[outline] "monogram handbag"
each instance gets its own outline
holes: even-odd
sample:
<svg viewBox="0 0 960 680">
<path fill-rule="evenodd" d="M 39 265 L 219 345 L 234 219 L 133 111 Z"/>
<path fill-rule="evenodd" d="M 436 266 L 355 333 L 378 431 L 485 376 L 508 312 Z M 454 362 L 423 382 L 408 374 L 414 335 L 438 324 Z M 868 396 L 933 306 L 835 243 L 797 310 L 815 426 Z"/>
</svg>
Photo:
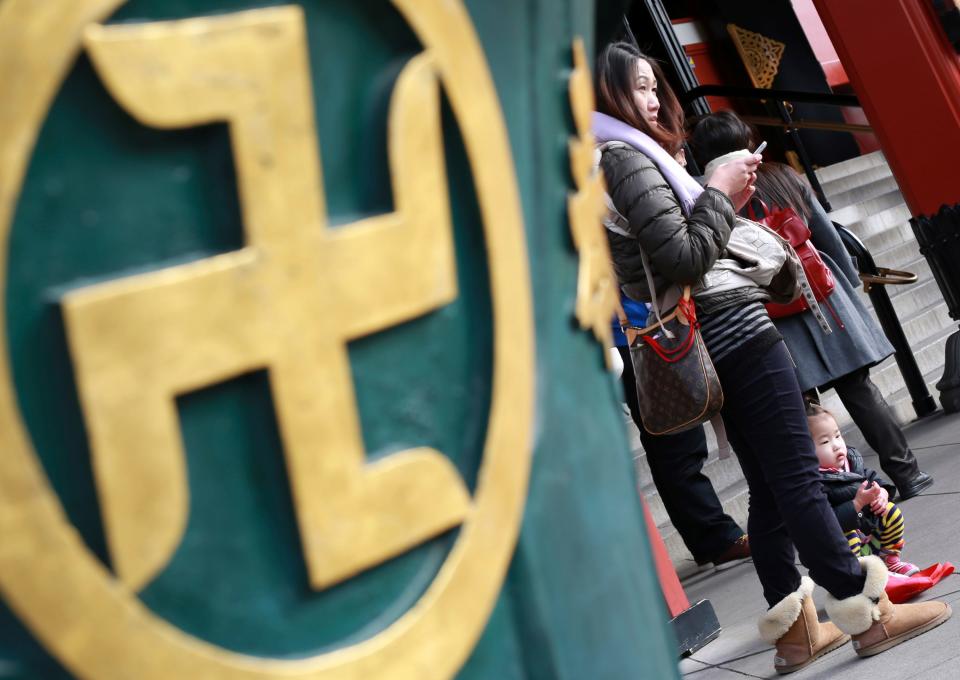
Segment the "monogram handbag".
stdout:
<svg viewBox="0 0 960 680">
<path fill-rule="evenodd" d="M 723 395 L 718 376 L 701 337 L 690 287 L 686 286 L 673 312 L 662 318 L 647 256 L 642 254 L 646 274 L 652 297 L 652 308 L 656 323 L 636 331 L 636 336 L 630 344 L 631 359 L 634 367 L 640 414 L 644 429 L 652 435 L 662 435 L 691 429 L 717 416 L 723 405 Z"/>
<path fill-rule="evenodd" d="M 801 262 L 803 270 L 816 301 L 823 303 L 835 288 L 835 281 L 832 273 L 810 241 L 811 233 L 809 228 L 798 213 L 792 208 L 779 208 L 772 211 L 760 200 L 764 216 L 758 219 L 752 201 L 748 208 L 750 219 L 765 225 L 775 231 L 793 246 Z M 769 303 L 765 306 L 771 318 L 781 318 L 801 313 L 811 308 L 805 297 L 801 296 L 793 302 L 785 304 Z"/>
</svg>

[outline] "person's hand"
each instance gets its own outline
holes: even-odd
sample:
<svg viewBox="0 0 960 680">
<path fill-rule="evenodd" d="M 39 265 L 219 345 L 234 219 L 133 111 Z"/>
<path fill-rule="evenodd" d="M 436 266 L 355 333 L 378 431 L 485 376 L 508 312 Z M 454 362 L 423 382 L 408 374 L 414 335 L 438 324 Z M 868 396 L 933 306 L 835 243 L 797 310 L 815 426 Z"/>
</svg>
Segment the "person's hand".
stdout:
<svg viewBox="0 0 960 680">
<path fill-rule="evenodd" d="M 751 182 L 744 189 L 737 193 L 729 196 L 734 206 L 735 212 L 739 213 L 742 208 L 747 205 L 750 199 L 756 191 L 755 185 Z M 755 181 L 755 173 L 754 175 L 753 181 Z"/>
<path fill-rule="evenodd" d="M 707 185 L 724 193 L 732 199 L 738 211 L 755 191 L 756 171 L 763 158 L 759 155 L 752 154 L 745 156 L 741 156 L 719 166 L 713 173 Z M 737 201 L 742 201 L 738 206 Z"/>
<path fill-rule="evenodd" d="M 870 507 L 872 512 L 877 515 L 882 515 L 886 508 L 889 496 L 888 492 L 884 488 L 877 485 L 878 490 L 877 497 L 871 502 Z"/>
<path fill-rule="evenodd" d="M 872 504 L 878 495 L 878 490 L 883 490 L 874 482 L 864 480 L 858 489 L 853 501 L 854 507 L 857 512 L 861 512 L 864 507 Z"/>
</svg>

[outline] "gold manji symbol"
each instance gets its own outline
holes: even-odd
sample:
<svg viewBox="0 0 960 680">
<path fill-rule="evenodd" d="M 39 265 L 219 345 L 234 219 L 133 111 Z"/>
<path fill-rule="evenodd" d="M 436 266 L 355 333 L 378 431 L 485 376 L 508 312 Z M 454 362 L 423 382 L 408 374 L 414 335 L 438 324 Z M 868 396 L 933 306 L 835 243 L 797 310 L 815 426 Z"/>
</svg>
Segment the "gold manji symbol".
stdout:
<svg viewBox="0 0 960 680">
<path fill-rule="evenodd" d="M 67 327 L 91 441 L 112 556 L 120 577 L 137 589 L 164 567 L 181 540 L 188 514 L 186 471 L 174 401 L 177 394 L 267 366 L 288 463 L 310 580 L 317 587 L 327 586 L 397 554 L 464 520 L 470 499 L 449 459 L 430 449 L 403 452 L 366 466 L 345 341 L 385 328 L 452 301 L 457 294 L 441 130 L 438 77 L 427 54 L 414 58 L 399 76 L 389 116 L 391 170 L 397 212 L 334 230 L 326 228 L 303 17 L 298 8 L 279 8 L 218 18 L 128 27 L 92 28 L 86 32 L 86 47 L 109 90 L 138 120 L 155 127 L 177 127 L 229 120 L 248 244 L 242 251 L 80 290 L 64 299 Z M 257 65 L 238 74 L 237 63 Z"/>
<path fill-rule="evenodd" d="M 0 206 L 0 281 L 6 280 L 6 246 L 14 207 L 41 122 L 80 48 L 87 50 L 112 96 L 144 125 L 173 129 L 224 120 L 230 128 L 246 237 L 246 247 L 217 257 L 74 290 L 62 302 L 111 555 L 118 574 L 113 575 L 88 551 L 69 524 L 33 452 L 19 413 L 6 352 L 0 353 L 0 576 L 0 594 L 52 655 L 78 677 L 93 680 L 200 678 L 215 680 L 447 678 L 456 673 L 476 643 L 497 597 L 519 530 L 530 463 L 534 358 L 530 286 L 518 192 L 503 118 L 481 47 L 464 8 L 456 0 L 393 0 L 425 47 L 402 71 L 391 98 L 388 147 L 395 211 L 334 230 L 327 229 L 302 11 L 292 5 L 201 19 L 105 27 L 99 25 L 123 0 L 4 0 L 0 6 L 0 80 L 6 87 L 0 108 Z M 414 607 L 373 639 L 325 655 L 294 661 L 243 656 L 193 638 L 149 612 L 135 593 L 162 570 L 179 544 L 190 509 L 174 396 L 260 368 L 268 368 L 310 581 L 317 589 L 332 585 L 462 523 L 462 530 L 438 576 Z M 448 458 L 430 448 L 412 449 L 366 464 L 345 343 L 438 308 L 457 298 L 451 221 L 440 119 L 440 86 L 447 94 L 465 142 L 484 223 L 494 321 L 493 393 L 482 465 L 472 499 Z"/>
</svg>

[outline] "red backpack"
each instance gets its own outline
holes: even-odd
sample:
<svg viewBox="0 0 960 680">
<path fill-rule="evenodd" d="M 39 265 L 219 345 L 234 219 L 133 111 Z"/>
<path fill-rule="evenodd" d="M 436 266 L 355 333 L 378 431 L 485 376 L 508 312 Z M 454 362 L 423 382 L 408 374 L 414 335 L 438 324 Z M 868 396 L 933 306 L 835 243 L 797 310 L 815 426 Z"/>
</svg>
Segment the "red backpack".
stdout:
<svg viewBox="0 0 960 680">
<path fill-rule="evenodd" d="M 748 207 L 749 218 L 766 226 L 775 231 L 792 245 L 801 261 L 803 269 L 817 301 L 822 302 L 831 294 L 835 287 L 834 275 L 810 241 L 811 231 L 800 215 L 792 208 L 777 208 L 772 211 L 760 200 L 764 215 L 761 219 L 756 217 L 752 200 Z M 766 308 L 771 318 L 780 318 L 795 315 L 808 310 L 809 306 L 802 296 L 792 303 L 784 304 L 767 303 Z"/>
</svg>

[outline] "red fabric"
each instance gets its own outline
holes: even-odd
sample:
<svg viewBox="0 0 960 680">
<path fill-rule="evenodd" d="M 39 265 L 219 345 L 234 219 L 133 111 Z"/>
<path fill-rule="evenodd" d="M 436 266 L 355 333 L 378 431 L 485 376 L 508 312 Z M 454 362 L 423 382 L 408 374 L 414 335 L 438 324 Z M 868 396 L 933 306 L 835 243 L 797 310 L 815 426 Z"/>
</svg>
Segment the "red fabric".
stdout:
<svg viewBox="0 0 960 680">
<path fill-rule="evenodd" d="M 910 577 L 890 573 L 885 589 L 890 601 L 896 604 L 905 602 L 920 593 L 930 588 L 945 577 L 953 573 L 955 569 L 951 562 L 933 564 Z"/>
<path fill-rule="evenodd" d="M 691 607 L 687 598 L 674 568 L 667 549 L 648 507 L 642 496 L 640 498 L 644 513 L 648 535 L 657 574 L 666 605 L 671 617 L 675 617 Z"/>
<path fill-rule="evenodd" d="M 676 347 L 672 349 L 665 348 L 651 335 L 641 336 L 643 341 L 649 345 L 664 362 L 674 363 L 684 358 L 692 347 L 695 336 L 695 332 L 699 327 L 696 316 L 696 311 L 692 299 L 681 298 L 677 305 L 681 313 L 688 323 L 688 333 L 684 340 Z"/>
<path fill-rule="evenodd" d="M 815 299 L 819 302 L 824 301 L 835 288 L 834 276 L 810 241 L 811 233 L 808 227 L 799 214 L 792 208 L 778 208 L 772 211 L 761 202 L 765 216 L 758 219 L 751 203 L 748 208 L 750 218 L 766 226 L 775 231 L 792 245 L 800 258 L 804 272 L 813 291 Z M 767 303 L 766 308 L 771 318 L 781 318 L 798 314 L 809 309 L 805 298 L 801 297 L 791 303 L 785 304 Z"/>
</svg>

